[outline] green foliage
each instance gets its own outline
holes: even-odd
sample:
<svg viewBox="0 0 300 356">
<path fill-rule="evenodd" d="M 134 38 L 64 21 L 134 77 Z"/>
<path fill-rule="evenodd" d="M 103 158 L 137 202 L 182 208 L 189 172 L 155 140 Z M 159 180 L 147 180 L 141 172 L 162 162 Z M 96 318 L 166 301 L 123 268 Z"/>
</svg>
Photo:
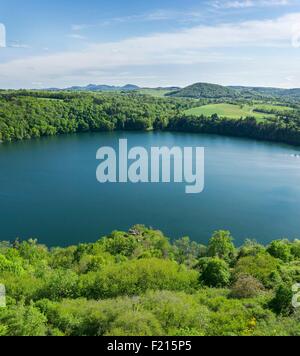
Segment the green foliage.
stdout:
<svg viewBox="0 0 300 356">
<path fill-rule="evenodd" d="M 71 92 L 27 91 L 0 91 L 0 142 L 12 141 L 71 133 L 92 131 L 133 130 L 164 130 L 209 133 L 267 140 L 299 145 L 300 141 L 299 105 L 293 94 L 281 95 L 276 100 L 269 95 L 249 89 L 245 90 L 200 83 L 179 91 L 172 91 L 169 97 L 156 97 L 149 95 L 143 95 L 136 92 L 111 92 L 113 93 L 75 91 Z M 202 115 L 198 117 L 192 113 L 200 111 Z M 208 104 L 207 110 L 199 107 Z M 182 94 L 186 97 L 193 99 L 181 98 Z M 231 118 L 233 111 L 235 119 Z M 220 110 L 211 109 L 216 107 Z M 271 105 L 275 101 L 276 105 Z M 193 98 L 202 98 L 197 100 Z"/>
<path fill-rule="evenodd" d="M 22 91 L 0 92 L 0 141 L 12 141 L 68 133 L 91 131 L 134 130 L 146 130 L 153 129 L 153 125 L 165 127 L 171 117 L 175 115 L 180 108 L 184 109 L 188 108 L 188 101 L 165 99 L 131 93 L 94 93 L 72 92 Z"/>
<path fill-rule="evenodd" d="M 205 331 L 209 323 L 209 309 L 196 302 L 195 298 L 182 292 L 178 293 L 166 291 L 160 292 L 151 292 L 145 295 L 142 299 L 142 303 L 145 308 L 153 313 L 160 322 L 167 335 L 172 335 L 176 334 L 176 330 L 184 330 L 189 329 L 197 331 L 198 335 L 205 334 Z"/>
<path fill-rule="evenodd" d="M 49 249 L 33 240 L 26 242 L 15 241 L 12 245 L 4 242 L 0 244 L 0 283 L 6 286 L 7 307 L 0 309 L 0 335 L 99 336 L 152 336 L 168 335 L 172 336 L 241 335 L 300 335 L 300 316 L 292 307 L 292 285 L 300 281 L 300 262 L 297 256 L 297 241 L 271 244 L 277 253 L 282 250 L 282 243 L 291 247 L 291 256 L 278 258 L 271 256 L 262 245 L 248 241 L 236 252 L 230 233 L 221 231 L 214 234 L 207 247 L 198 244 L 185 237 L 172 243 L 161 232 L 138 225 L 126 232 L 116 231 L 94 243 L 68 247 Z"/>
<path fill-rule="evenodd" d="M 2 334 L 5 336 L 45 336 L 47 333 L 47 324 L 46 326 L 47 318 L 32 304 L 25 306 L 22 302 L 17 305 L 13 305 L 8 309 L 0 309 L 0 321 L 2 325 Z"/>
<path fill-rule="evenodd" d="M 193 241 L 191 241 L 189 237 L 184 237 L 180 239 L 175 241 L 173 245 L 173 252 L 175 260 L 180 264 L 185 264 L 190 267 L 192 267 L 196 265 L 199 258 L 207 255 L 207 247 L 202 245 L 200 245 Z"/>
<path fill-rule="evenodd" d="M 53 271 L 45 276 L 45 283 L 43 287 L 39 293 L 39 298 L 49 298 L 52 300 L 57 300 L 65 298 L 75 298 L 78 294 L 78 275 L 74 272 L 70 270 L 62 270 L 58 269 L 58 270 Z"/>
<path fill-rule="evenodd" d="M 112 298 L 122 295 L 139 295 L 149 290 L 175 290 L 190 291 L 197 286 L 198 274 L 196 271 L 191 271 L 179 265 L 175 262 L 153 258 L 149 259 L 134 260 L 125 262 L 118 264 L 105 267 L 101 272 L 95 273 L 89 273 L 81 277 L 80 286 L 83 291 L 83 295 L 90 299 Z"/>
<path fill-rule="evenodd" d="M 209 259 L 200 260 L 199 264 L 201 272 L 200 281 L 205 285 L 210 287 L 219 288 L 223 287 L 228 286 L 230 282 L 231 274 L 228 266 L 226 262 L 218 258 L 207 258 Z"/>
<path fill-rule="evenodd" d="M 234 274 L 237 278 L 239 275 L 246 274 L 250 275 L 255 278 L 259 280 L 263 285 L 267 287 L 271 287 L 270 284 L 270 276 L 278 270 L 280 264 L 278 260 L 266 253 L 261 253 L 255 256 L 249 256 L 240 258 L 237 263 L 234 269 Z"/>
<path fill-rule="evenodd" d="M 266 252 L 266 248 L 254 240 L 248 240 L 250 239 L 246 240 L 242 247 L 239 249 L 238 254 L 238 259 L 242 258 L 240 257 L 255 256 L 259 254 L 262 254 Z"/>
<path fill-rule="evenodd" d="M 291 253 L 294 258 L 296 258 L 300 259 L 300 241 L 298 240 L 294 241 L 291 245 Z"/>
<path fill-rule="evenodd" d="M 6 256 L 0 254 L 0 273 L 6 272 L 10 272 L 14 274 L 21 274 L 23 270 L 22 266 L 19 259 L 17 258 L 12 260 L 7 258 Z"/>
<path fill-rule="evenodd" d="M 282 285 L 277 289 L 275 297 L 271 300 L 270 305 L 274 312 L 278 314 L 285 315 L 289 315 L 293 313 L 294 311 L 294 307 L 293 309 L 292 302 L 293 294 L 291 286 L 283 285 Z"/>
<path fill-rule="evenodd" d="M 246 298 L 253 298 L 259 295 L 263 290 L 263 286 L 258 280 L 253 277 L 249 275 L 239 275 L 237 279 L 234 283 L 231 289 L 231 297 L 241 299 Z"/>
<path fill-rule="evenodd" d="M 259 120 L 254 117 L 250 116 L 246 118 L 237 119 L 225 118 L 221 118 L 216 115 L 210 117 L 206 117 L 203 115 L 199 117 L 193 115 L 181 114 L 170 119 L 167 129 L 172 131 L 187 132 L 214 134 L 229 136 L 253 138 L 258 140 L 262 140 L 276 142 L 280 142 L 300 146 L 300 127 L 299 112 L 290 112 L 282 116 L 276 117 L 275 119 Z"/>
<path fill-rule="evenodd" d="M 284 262 L 287 262 L 291 260 L 292 259 L 291 248 L 289 241 L 283 240 L 276 240 L 278 241 L 274 241 L 268 246 L 267 251 L 270 255 L 276 258 L 280 259 Z"/>
<path fill-rule="evenodd" d="M 217 233 L 216 231 L 211 239 L 210 239 L 208 247 L 208 255 L 211 257 L 217 257 L 221 259 L 224 259 L 227 263 L 231 262 L 234 257 L 236 251 L 233 243 L 233 239 L 229 231 L 217 231 Z"/>
<path fill-rule="evenodd" d="M 103 241 L 104 246 L 105 250 L 113 255 L 122 255 L 128 257 L 132 256 L 134 252 L 137 248 L 138 247 L 138 243 L 137 239 L 134 238 L 134 236 L 120 232 L 115 231 L 107 238 Z"/>
</svg>

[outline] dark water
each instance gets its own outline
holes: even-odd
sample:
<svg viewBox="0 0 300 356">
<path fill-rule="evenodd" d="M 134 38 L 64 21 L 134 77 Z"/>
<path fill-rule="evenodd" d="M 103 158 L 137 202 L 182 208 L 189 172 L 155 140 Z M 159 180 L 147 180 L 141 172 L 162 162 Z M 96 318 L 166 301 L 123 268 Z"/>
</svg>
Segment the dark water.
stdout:
<svg viewBox="0 0 300 356">
<path fill-rule="evenodd" d="M 160 133 L 97 133 L 65 136 L 0 145 L 0 240 L 11 240 L 19 237 L 24 239 L 33 237 L 50 246 L 63 245 L 93 241 L 115 229 L 126 229 L 135 224 L 143 224 L 163 230 L 171 239 L 187 235 L 200 242 L 206 242 L 214 230 L 221 229 L 229 229 L 239 245 L 245 238 L 254 238 L 263 243 L 281 237 L 300 238 L 300 159 L 292 155 L 299 153 L 299 149 L 283 145 L 207 135 Z M 119 138 L 128 138 L 130 146 L 206 146 L 206 156 L 205 191 L 198 195 L 185 195 L 185 184 L 99 184 L 96 180 L 96 168 L 99 163 L 96 159 L 96 152 L 100 146 L 117 146 Z"/>
</svg>

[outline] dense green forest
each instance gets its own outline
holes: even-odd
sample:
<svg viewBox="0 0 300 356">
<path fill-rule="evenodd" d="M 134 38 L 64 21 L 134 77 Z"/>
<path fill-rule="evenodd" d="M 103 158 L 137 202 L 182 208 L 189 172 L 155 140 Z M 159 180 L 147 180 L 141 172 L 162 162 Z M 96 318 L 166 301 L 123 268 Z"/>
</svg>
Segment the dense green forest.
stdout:
<svg viewBox="0 0 300 356">
<path fill-rule="evenodd" d="M 135 94 L 104 93 L 96 94 L 87 93 L 45 92 L 35 92 L 19 91 L 17 92 L 8 92 L 0 94 L 0 140 L 5 141 L 19 140 L 50 135 L 89 131 L 132 130 L 147 130 L 157 126 L 166 126 L 169 119 L 183 109 L 189 107 L 188 101 L 172 101 L 165 99 L 156 99 L 150 96 L 143 96 Z"/>
<path fill-rule="evenodd" d="M 224 87 L 220 87 L 213 99 L 204 97 L 197 99 L 166 97 L 161 97 L 142 94 L 134 91 L 124 92 L 106 92 L 38 91 L 0 91 L 0 141 L 5 142 L 60 134 L 91 131 L 133 130 L 172 130 L 238 136 L 300 145 L 300 107 L 292 97 L 278 102 L 279 98 L 273 97 L 258 101 L 241 96 L 233 98 L 221 97 Z M 254 114 L 240 119 L 221 117 L 215 114 L 209 117 L 185 114 L 187 110 L 207 104 L 222 103 L 225 102 L 241 106 L 245 105 L 254 106 Z M 258 112 L 265 114 L 265 118 L 259 120 L 255 117 Z M 268 104 L 274 102 L 279 109 L 274 108 L 268 109 Z M 211 95 L 215 88 L 205 87 Z M 284 107 L 289 106 L 289 111 L 280 110 L 280 106 Z"/>
<path fill-rule="evenodd" d="M 217 231 L 205 247 L 186 237 L 172 242 L 161 233 L 142 226 L 135 226 L 128 232 L 116 231 L 94 243 L 68 247 L 49 249 L 33 240 L 28 241 L 2 242 L 0 246 L 0 282 L 6 286 L 7 307 L 0 308 L 0 335 L 24 335 L 87 336 L 168 335 L 172 336 L 235 335 L 300 335 L 300 311 L 292 306 L 293 293 L 292 286 L 300 280 L 300 241 L 275 240 L 266 247 L 252 241 L 246 241 L 242 247 L 236 248 L 229 231 Z"/>
</svg>

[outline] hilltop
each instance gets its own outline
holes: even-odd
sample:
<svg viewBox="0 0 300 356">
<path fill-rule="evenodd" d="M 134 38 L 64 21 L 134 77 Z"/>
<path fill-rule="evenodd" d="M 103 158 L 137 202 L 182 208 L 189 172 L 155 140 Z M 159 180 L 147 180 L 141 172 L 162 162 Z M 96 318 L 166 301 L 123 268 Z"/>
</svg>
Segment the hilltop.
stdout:
<svg viewBox="0 0 300 356">
<path fill-rule="evenodd" d="M 172 92 L 167 96 L 176 97 L 183 97 L 199 99 L 202 98 L 229 98 L 234 98 L 238 96 L 238 92 L 235 89 L 215 84 L 205 83 L 198 83 L 191 85 L 180 90 Z"/>
<path fill-rule="evenodd" d="M 240 98 L 251 99 L 277 98 L 286 99 L 300 99 L 300 88 L 288 89 L 268 87 L 234 86 L 224 86 L 215 84 L 205 83 L 197 83 L 178 90 L 165 94 L 170 97 L 178 97 L 200 99 L 236 99 Z"/>
</svg>

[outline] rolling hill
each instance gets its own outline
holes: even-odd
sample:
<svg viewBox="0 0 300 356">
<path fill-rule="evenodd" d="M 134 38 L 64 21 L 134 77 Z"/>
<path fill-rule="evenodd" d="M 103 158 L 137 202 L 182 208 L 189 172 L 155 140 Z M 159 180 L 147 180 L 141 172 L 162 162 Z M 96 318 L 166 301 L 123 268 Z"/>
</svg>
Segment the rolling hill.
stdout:
<svg viewBox="0 0 300 356">
<path fill-rule="evenodd" d="M 233 99 L 233 100 L 241 98 L 253 100 L 267 99 L 274 98 L 281 99 L 285 101 L 294 101 L 300 99 L 300 88 L 288 89 L 269 87 L 234 86 L 225 86 L 208 83 L 196 83 L 184 88 L 174 87 L 160 87 L 154 88 L 140 87 L 136 85 L 130 84 L 122 86 L 104 85 L 90 84 L 86 86 L 74 86 L 62 89 L 56 88 L 44 89 L 50 91 L 78 91 L 101 92 L 135 92 L 149 95 L 157 97 L 172 97 L 181 98 L 204 99 Z"/>
<path fill-rule="evenodd" d="M 138 86 L 130 84 L 128 84 L 124 86 L 119 86 L 101 85 L 90 84 L 86 86 L 75 86 L 68 88 L 67 88 L 63 90 L 76 91 L 132 91 L 140 89 Z"/>
<path fill-rule="evenodd" d="M 203 83 L 196 83 L 180 90 L 172 92 L 167 96 L 176 97 L 180 97 L 193 98 L 197 99 L 204 98 L 210 99 L 215 98 L 235 98 L 238 96 L 238 92 L 235 89 L 215 84 Z"/>
<path fill-rule="evenodd" d="M 223 86 L 214 84 L 206 83 L 197 83 L 184 88 L 165 94 L 171 97 L 179 97 L 199 99 L 221 99 L 219 98 L 230 99 L 244 98 L 251 99 L 276 98 L 287 99 L 300 99 L 300 88 L 288 89 L 268 87 L 257 87 L 235 86 Z"/>
</svg>

